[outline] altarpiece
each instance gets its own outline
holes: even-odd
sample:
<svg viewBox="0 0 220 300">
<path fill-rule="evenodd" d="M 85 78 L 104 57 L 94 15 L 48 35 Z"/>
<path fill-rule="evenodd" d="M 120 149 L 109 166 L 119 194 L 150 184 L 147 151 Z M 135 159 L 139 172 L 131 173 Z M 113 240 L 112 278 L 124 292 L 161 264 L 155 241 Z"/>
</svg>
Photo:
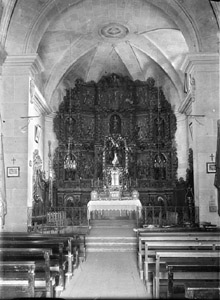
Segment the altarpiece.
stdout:
<svg viewBox="0 0 220 300">
<path fill-rule="evenodd" d="M 114 74 L 102 77 L 97 83 L 92 81 L 87 83 L 80 79 L 76 80 L 74 88 L 66 91 L 66 95 L 60 105 L 54 120 L 54 129 L 58 142 L 53 161 L 53 166 L 55 173 L 54 184 L 57 190 L 56 206 L 86 206 L 91 197 L 91 192 L 95 190 L 99 193 L 100 197 L 105 197 L 108 190 L 112 188 L 112 194 L 115 187 L 122 197 L 129 196 L 134 189 L 138 191 L 142 205 L 157 205 L 159 197 L 163 197 L 169 205 L 173 205 L 173 191 L 176 179 L 178 162 L 175 145 L 176 117 L 169 102 L 166 98 L 161 87 L 157 86 L 153 78 L 149 78 L 145 81 L 133 81 L 129 78 Z"/>
</svg>

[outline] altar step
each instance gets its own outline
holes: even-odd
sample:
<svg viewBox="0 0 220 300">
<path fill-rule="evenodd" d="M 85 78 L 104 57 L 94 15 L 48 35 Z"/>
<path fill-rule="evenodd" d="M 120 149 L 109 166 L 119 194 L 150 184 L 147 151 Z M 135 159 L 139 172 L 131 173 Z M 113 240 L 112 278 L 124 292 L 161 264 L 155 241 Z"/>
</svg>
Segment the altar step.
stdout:
<svg viewBox="0 0 220 300">
<path fill-rule="evenodd" d="M 90 226 L 93 228 L 132 228 L 132 229 L 136 227 L 136 221 L 134 220 L 115 220 L 108 219 L 104 220 L 90 220 Z"/>
<path fill-rule="evenodd" d="M 90 225 L 90 233 L 86 237 L 86 251 L 91 252 L 137 252 L 137 238 L 133 230 L 135 228 L 136 224 L 134 220 L 91 220 Z"/>
<path fill-rule="evenodd" d="M 87 237 L 86 240 L 86 251 L 89 252 L 136 252 L 137 250 L 137 241 L 136 237 Z"/>
</svg>

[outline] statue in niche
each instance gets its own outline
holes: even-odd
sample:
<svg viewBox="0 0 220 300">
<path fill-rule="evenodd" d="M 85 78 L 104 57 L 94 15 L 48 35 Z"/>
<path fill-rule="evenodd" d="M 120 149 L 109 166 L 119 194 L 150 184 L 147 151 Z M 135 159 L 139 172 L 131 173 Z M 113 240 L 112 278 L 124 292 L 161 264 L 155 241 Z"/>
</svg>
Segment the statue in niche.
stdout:
<svg viewBox="0 0 220 300">
<path fill-rule="evenodd" d="M 65 125 L 66 129 L 67 137 L 69 137 L 73 136 L 75 130 L 76 120 L 70 116 L 70 118 L 69 116 L 66 120 L 66 125 L 65 123 L 66 127 Z"/>
<path fill-rule="evenodd" d="M 165 123 L 163 118 L 161 117 L 159 117 L 155 119 L 154 122 L 154 138 L 156 139 L 160 137 L 160 138 L 164 138 L 165 136 Z"/>
<path fill-rule="evenodd" d="M 87 179 L 92 178 L 94 173 L 94 160 L 90 157 L 85 158 L 87 157 L 85 157 L 84 169 L 83 174 L 82 172 L 84 178 Z"/>
<path fill-rule="evenodd" d="M 117 157 L 116 149 L 114 152 L 114 158 L 112 162 L 112 163 L 114 167 L 119 164 L 118 155 Z"/>
<path fill-rule="evenodd" d="M 111 116 L 110 121 L 110 133 L 113 134 L 120 134 L 121 132 L 121 118 L 116 114 L 115 114 Z"/>
<path fill-rule="evenodd" d="M 137 127 L 137 132 L 138 140 L 140 141 L 144 139 L 145 139 L 145 135 L 144 122 L 142 121 L 141 123 L 140 121 Z"/>
<path fill-rule="evenodd" d="M 119 178 L 120 172 L 118 168 L 114 166 L 111 170 L 111 186 L 119 186 Z"/>
<path fill-rule="evenodd" d="M 164 154 L 162 153 L 160 153 L 156 155 L 154 161 L 154 179 L 158 180 L 160 179 L 165 180 L 166 178 L 166 158 Z"/>
</svg>

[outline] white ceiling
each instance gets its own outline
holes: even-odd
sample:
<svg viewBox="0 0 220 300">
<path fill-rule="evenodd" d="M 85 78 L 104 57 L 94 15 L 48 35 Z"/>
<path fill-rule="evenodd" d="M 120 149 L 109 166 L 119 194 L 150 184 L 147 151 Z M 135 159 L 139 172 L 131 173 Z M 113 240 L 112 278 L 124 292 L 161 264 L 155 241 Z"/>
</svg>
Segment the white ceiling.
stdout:
<svg viewBox="0 0 220 300">
<path fill-rule="evenodd" d="M 209 42 L 209 38 L 216 34 L 218 28 L 213 19 L 213 12 L 208 0 L 89 0 L 17 0 L 19 1 L 9 0 L 5 6 L 12 15 L 11 21 L 7 29 L 7 36 L 5 47 L 8 54 L 17 55 L 37 52 L 44 66 L 44 70 L 41 77 L 43 79 L 40 87 L 46 98 L 53 106 L 57 106 L 61 99 L 65 88 L 74 87 L 75 80 L 79 77 L 86 81 L 92 80 L 97 81 L 104 75 L 116 73 L 129 77 L 134 80 L 145 80 L 150 76 L 155 77 L 157 83 L 163 86 L 166 91 L 174 90 L 180 101 L 182 96 L 183 78 L 180 67 L 187 53 L 191 52 L 205 50 L 208 46 L 210 51 L 215 51 L 215 44 Z M 3 21 L 7 22 L 7 18 L 3 14 Z M 2 28 L 6 30 L 4 22 Z M 206 38 L 202 38 L 203 34 Z"/>
</svg>

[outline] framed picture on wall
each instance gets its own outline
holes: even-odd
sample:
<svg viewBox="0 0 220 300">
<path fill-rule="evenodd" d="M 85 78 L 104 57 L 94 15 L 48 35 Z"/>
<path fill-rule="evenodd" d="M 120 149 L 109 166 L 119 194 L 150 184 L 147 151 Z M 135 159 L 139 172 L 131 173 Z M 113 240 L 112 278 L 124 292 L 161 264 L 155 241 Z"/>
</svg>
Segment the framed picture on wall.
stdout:
<svg viewBox="0 0 220 300">
<path fill-rule="evenodd" d="M 206 165 L 206 172 L 209 173 L 216 173 L 216 166 L 215 162 L 207 162 Z"/>
<path fill-rule="evenodd" d="M 7 167 L 7 177 L 19 177 L 20 175 L 20 167 Z"/>
<path fill-rule="evenodd" d="M 36 125 L 35 128 L 35 142 L 38 143 L 40 138 L 41 132 L 41 126 L 40 125 Z"/>
</svg>

